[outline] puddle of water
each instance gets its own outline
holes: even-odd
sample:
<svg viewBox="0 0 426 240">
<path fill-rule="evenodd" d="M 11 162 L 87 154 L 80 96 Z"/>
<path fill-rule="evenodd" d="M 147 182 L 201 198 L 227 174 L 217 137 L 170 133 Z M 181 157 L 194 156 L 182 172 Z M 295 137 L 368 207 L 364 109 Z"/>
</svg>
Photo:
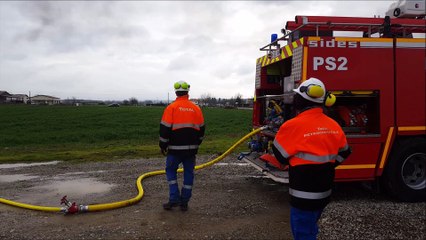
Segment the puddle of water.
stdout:
<svg viewBox="0 0 426 240">
<path fill-rule="evenodd" d="M 35 187 L 33 188 L 37 190 L 41 190 L 55 194 L 63 195 L 82 196 L 89 194 L 97 194 L 107 192 L 111 190 L 114 185 L 98 181 L 92 178 L 79 178 L 81 179 L 63 180 L 51 182 L 47 184 Z"/>
<path fill-rule="evenodd" d="M 12 182 L 28 180 L 34 179 L 39 177 L 25 174 L 14 174 L 12 175 L 0 175 L 0 182 L 10 183 Z"/>
<path fill-rule="evenodd" d="M 54 165 L 59 163 L 61 161 L 52 161 L 50 162 L 32 163 L 26 163 L 8 164 L 0 164 L 0 169 L 16 168 L 27 167 L 35 166 L 48 165 Z"/>
<path fill-rule="evenodd" d="M 66 195 L 70 201 L 75 201 L 81 204 L 88 204 L 87 200 L 96 201 L 97 194 L 103 194 L 108 192 L 116 185 L 106 183 L 99 181 L 94 178 L 80 178 L 76 179 L 66 179 L 50 181 L 48 183 L 26 189 L 22 189 L 15 197 L 16 198 L 11 200 L 35 205 L 50 206 L 62 206 L 60 203 L 61 198 Z"/>
</svg>

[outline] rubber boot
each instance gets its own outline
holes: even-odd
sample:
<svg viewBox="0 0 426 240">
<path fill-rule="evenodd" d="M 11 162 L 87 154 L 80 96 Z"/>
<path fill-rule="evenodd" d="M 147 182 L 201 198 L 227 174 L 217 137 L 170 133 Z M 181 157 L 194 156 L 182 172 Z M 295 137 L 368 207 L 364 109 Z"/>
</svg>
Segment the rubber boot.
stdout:
<svg viewBox="0 0 426 240">
<path fill-rule="evenodd" d="M 188 203 L 186 202 L 182 203 L 181 202 L 180 207 L 181 211 L 187 211 L 188 209 Z"/>
<path fill-rule="evenodd" d="M 163 204 L 163 208 L 166 210 L 170 210 L 174 207 L 176 207 L 180 205 L 179 203 L 173 203 L 170 202 Z"/>
</svg>

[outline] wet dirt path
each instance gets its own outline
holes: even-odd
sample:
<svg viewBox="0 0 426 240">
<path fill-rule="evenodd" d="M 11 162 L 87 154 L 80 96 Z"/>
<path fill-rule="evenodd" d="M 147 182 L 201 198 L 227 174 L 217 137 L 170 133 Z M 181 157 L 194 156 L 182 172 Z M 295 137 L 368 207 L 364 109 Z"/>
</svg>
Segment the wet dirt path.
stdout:
<svg viewBox="0 0 426 240">
<path fill-rule="evenodd" d="M 129 207 L 108 211 L 64 216 L 59 213 L 51 213 L 26 210 L 0 204 L 0 239 L 169 239 L 291 239 L 289 219 L 288 189 L 286 185 L 278 184 L 269 179 L 262 178 L 259 172 L 250 166 L 238 162 L 234 155 L 211 167 L 197 171 L 193 193 L 188 212 L 178 210 L 166 211 L 162 209 L 162 205 L 167 199 L 168 186 L 164 175 L 154 176 L 143 181 L 144 195 L 141 202 Z M 58 207 L 63 195 L 67 195 L 69 200 L 82 204 L 93 204 L 120 201 L 134 197 L 137 193 L 135 182 L 138 176 L 144 173 L 164 168 L 164 159 L 141 159 L 110 162 L 82 163 L 71 163 L 58 162 L 46 165 L 14 166 L 0 165 L 0 197 L 32 204 L 39 204 Z M 333 195 L 333 200 L 326 208 L 319 222 L 320 230 L 318 240 L 340 239 L 407 239 L 422 240 L 426 238 L 426 203 L 399 203 L 360 184 L 345 183 L 336 185 Z M 215 157 L 203 156 L 198 158 L 198 165 Z M 179 179 L 180 184 L 182 179 L 180 174 Z"/>
<path fill-rule="evenodd" d="M 40 212 L 16 208 L 0 204 L 0 230 L 0 238 L 11 239 L 242 239 L 290 239 L 289 231 L 276 231 L 276 227 L 288 230 L 288 209 L 286 187 L 260 177 L 258 172 L 246 164 L 234 164 L 235 158 L 230 158 L 221 164 L 197 171 L 193 193 L 188 212 L 182 212 L 178 209 L 171 211 L 164 211 L 161 204 L 167 200 L 167 185 L 164 174 L 143 180 L 145 194 L 142 201 L 135 205 L 125 208 L 102 212 L 64 216 L 58 213 Z M 9 199 L 37 205 L 58 206 L 63 195 L 67 195 L 70 200 L 82 204 L 103 203 L 122 200 L 134 197 L 137 193 L 135 181 L 140 174 L 163 168 L 163 159 L 148 159 L 146 160 L 130 160 L 117 162 L 77 164 L 60 163 L 48 165 L 0 169 L 1 178 L 0 185 L 0 196 Z M 208 161 L 200 156 L 199 163 Z"/>
</svg>

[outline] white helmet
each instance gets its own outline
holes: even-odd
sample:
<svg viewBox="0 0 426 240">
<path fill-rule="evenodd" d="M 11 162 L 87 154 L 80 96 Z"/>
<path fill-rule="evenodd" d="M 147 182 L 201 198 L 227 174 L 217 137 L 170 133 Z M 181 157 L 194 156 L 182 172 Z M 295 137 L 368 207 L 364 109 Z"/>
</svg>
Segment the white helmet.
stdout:
<svg viewBox="0 0 426 240">
<path fill-rule="evenodd" d="M 315 78 L 309 78 L 301 83 L 297 89 L 293 89 L 293 91 L 300 95 L 305 99 L 316 103 L 324 103 L 324 101 L 326 94 L 326 89 L 323 83 L 319 79 Z"/>
<path fill-rule="evenodd" d="M 190 86 L 187 82 L 183 81 L 179 81 L 174 84 L 175 93 L 176 92 L 181 91 L 188 92 L 190 88 Z"/>
</svg>

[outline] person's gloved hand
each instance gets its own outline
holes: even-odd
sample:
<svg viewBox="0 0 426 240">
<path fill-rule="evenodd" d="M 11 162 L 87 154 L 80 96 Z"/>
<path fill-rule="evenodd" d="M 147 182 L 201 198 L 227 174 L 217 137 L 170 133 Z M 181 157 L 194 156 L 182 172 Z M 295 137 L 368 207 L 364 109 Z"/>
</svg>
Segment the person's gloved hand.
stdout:
<svg viewBox="0 0 426 240">
<path fill-rule="evenodd" d="M 163 155 L 163 156 L 167 156 L 167 149 L 165 148 L 163 149 L 162 147 L 161 152 Z"/>
<path fill-rule="evenodd" d="M 339 161 L 335 161 L 334 166 L 334 168 L 338 167 L 341 163 Z"/>
</svg>

